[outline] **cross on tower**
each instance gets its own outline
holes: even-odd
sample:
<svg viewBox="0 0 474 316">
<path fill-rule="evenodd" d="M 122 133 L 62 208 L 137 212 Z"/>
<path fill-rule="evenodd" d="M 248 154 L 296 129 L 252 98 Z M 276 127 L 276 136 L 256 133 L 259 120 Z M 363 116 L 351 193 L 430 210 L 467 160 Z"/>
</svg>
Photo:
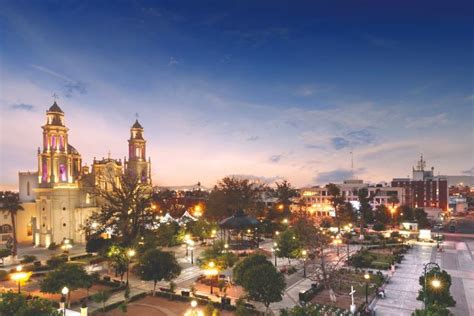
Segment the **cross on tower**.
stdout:
<svg viewBox="0 0 474 316">
<path fill-rule="evenodd" d="M 54 100 L 54 102 L 58 101 L 56 100 L 59 99 L 59 96 L 55 93 L 54 92 L 52 96 Z"/>
<path fill-rule="evenodd" d="M 139 115 L 136 111 L 135 116 L 137 120 L 139 117 Z"/>
</svg>

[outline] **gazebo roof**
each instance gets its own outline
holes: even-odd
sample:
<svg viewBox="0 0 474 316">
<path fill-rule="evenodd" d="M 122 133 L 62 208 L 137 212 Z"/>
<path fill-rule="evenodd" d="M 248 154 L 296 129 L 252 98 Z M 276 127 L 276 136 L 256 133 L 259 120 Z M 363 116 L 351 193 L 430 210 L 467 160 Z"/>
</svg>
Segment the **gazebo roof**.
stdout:
<svg viewBox="0 0 474 316">
<path fill-rule="evenodd" d="M 219 224 L 220 228 L 227 229 L 244 229 L 244 228 L 257 226 L 259 223 L 259 221 L 253 217 L 247 216 L 244 212 L 243 210 L 239 210 L 232 216 L 227 218 L 220 221 Z"/>
</svg>

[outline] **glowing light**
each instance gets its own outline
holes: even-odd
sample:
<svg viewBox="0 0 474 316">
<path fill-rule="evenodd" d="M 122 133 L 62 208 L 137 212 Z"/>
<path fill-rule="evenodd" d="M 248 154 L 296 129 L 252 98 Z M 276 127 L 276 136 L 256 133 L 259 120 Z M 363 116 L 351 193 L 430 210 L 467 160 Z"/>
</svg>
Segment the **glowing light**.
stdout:
<svg viewBox="0 0 474 316">
<path fill-rule="evenodd" d="M 61 291 L 61 292 L 63 295 L 67 295 L 69 293 L 69 289 L 67 287 L 63 287 Z"/>
<path fill-rule="evenodd" d="M 191 303 L 191 307 L 194 308 L 198 306 L 196 305 L 198 305 L 196 300 L 192 300 Z"/>
<path fill-rule="evenodd" d="M 370 279 L 370 275 L 367 273 L 364 274 L 364 279 L 369 280 Z"/>
<path fill-rule="evenodd" d="M 129 258 L 133 258 L 131 257 L 135 256 L 136 253 L 135 250 L 131 249 L 129 250 L 128 250 L 127 254 Z"/>
<path fill-rule="evenodd" d="M 18 265 L 16 268 L 17 273 L 18 272 L 21 272 L 23 268 L 22 265 Z"/>
<path fill-rule="evenodd" d="M 288 224 L 288 219 L 286 218 L 282 220 L 283 225 L 284 224 Z"/>
<path fill-rule="evenodd" d="M 278 207 L 279 210 L 283 210 L 284 206 L 283 204 L 280 204 Z"/>
<path fill-rule="evenodd" d="M 431 281 L 433 287 L 435 288 L 439 288 L 441 285 L 440 279 L 439 281 L 438 279 L 433 279 L 432 282 Z"/>
<path fill-rule="evenodd" d="M 224 248 L 227 249 L 229 248 L 229 246 L 226 242 L 226 244 L 224 244 Z"/>
<path fill-rule="evenodd" d="M 307 255 L 307 251 L 306 250 L 302 250 L 301 254 L 303 254 L 301 255 L 305 257 Z"/>
</svg>

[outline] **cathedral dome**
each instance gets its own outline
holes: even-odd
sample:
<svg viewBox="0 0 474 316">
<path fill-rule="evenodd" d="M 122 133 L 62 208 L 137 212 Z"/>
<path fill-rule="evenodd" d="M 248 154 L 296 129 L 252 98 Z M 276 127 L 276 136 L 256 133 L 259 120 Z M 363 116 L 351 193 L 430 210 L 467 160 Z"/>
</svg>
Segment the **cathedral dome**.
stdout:
<svg viewBox="0 0 474 316">
<path fill-rule="evenodd" d="M 68 144 L 67 143 L 68 151 L 68 152 L 72 154 L 79 155 L 79 153 L 72 145 Z"/>
<path fill-rule="evenodd" d="M 62 110 L 55 101 L 53 105 L 49 108 L 48 112 L 51 112 L 64 113 Z"/>
</svg>

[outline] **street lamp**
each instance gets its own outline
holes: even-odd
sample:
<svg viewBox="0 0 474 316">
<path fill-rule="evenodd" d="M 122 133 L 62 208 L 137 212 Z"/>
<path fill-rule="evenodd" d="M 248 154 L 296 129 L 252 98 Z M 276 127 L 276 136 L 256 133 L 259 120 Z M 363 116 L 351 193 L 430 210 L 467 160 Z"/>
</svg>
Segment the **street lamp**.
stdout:
<svg viewBox="0 0 474 316">
<path fill-rule="evenodd" d="M 63 307 L 63 315 L 66 315 L 66 303 L 68 303 L 68 301 L 67 297 L 69 293 L 69 290 L 66 286 L 62 288 L 61 292 L 64 298 L 65 302 L 64 306 Z"/>
<path fill-rule="evenodd" d="M 370 277 L 371 276 L 367 273 L 365 273 L 364 276 L 364 278 L 366 281 L 365 293 L 366 299 L 366 310 L 368 310 L 368 284 Z"/>
<path fill-rule="evenodd" d="M 135 250 L 131 249 L 130 248 L 127 252 L 127 260 L 128 258 L 127 265 L 127 272 L 126 283 L 127 287 L 129 283 L 129 266 L 131 262 L 133 257 L 134 257 L 136 253 Z"/>
<path fill-rule="evenodd" d="M 425 314 L 426 316 L 428 304 L 427 285 L 427 272 L 433 270 L 431 269 L 435 269 L 435 275 L 440 270 L 440 266 L 436 263 L 432 262 L 428 262 L 428 263 L 424 265 L 424 289 L 423 287 L 424 293 L 424 306 Z M 432 280 L 431 285 L 435 288 L 439 288 L 441 285 L 441 281 L 436 278 Z"/>
<path fill-rule="evenodd" d="M 306 250 L 302 250 L 301 255 L 302 253 L 303 259 L 303 275 L 305 279 L 306 277 L 306 264 L 307 252 Z"/>
<path fill-rule="evenodd" d="M 191 237 L 190 238 L 190 234 L 186 234 L 184 237 L 184 240 L 186 244 L 186 253 L 185 255 L 187 258 L 188 254 L 188 243 Z"/>
<path fill-rule="evenodd" d="M 11 279 L 14 281 L 17 281 L 18 285 L 18 293 L 21 293 L 21 281 L 26 279 L 28 276 L 28 274 L 24 272 L 22 272 L 22 268 L 24 268 L 20 265 L 16 267 L 16 272 L 11 275 Z"/>
<path fill-rule="evenodd" d="M 276 268 L 277 266 L 277 259 L 278 243 L 274 242 L 274 247 L 272 248 L 274 252 L 274 264 Z"/>
<path fill-rule="evenodd" d="M 194 242 L 191 238 L 187 243 L 187 248 L 188 246 L 191 253 L 191 264 L 193 264 L 193 256 L 194 246 Z"/>
<path fill-rule="evenodd" d="M 342 242 L 339 235 L 337 235 L 333 242 L 336 245 L 337 255 L 339 258 L 339 244 Z"/>
<path fill-rule="evenodd" d="M 206 274 L 210 276 L 210 281 L 211 279 L 210 286 L 210 293 L 213 294 L 213 276 L 217 276 L 218 275 L 218 271 L 214 262 L 212 261 L 208 263 L 209 270 L 206 270 Z"/>
</svg>

